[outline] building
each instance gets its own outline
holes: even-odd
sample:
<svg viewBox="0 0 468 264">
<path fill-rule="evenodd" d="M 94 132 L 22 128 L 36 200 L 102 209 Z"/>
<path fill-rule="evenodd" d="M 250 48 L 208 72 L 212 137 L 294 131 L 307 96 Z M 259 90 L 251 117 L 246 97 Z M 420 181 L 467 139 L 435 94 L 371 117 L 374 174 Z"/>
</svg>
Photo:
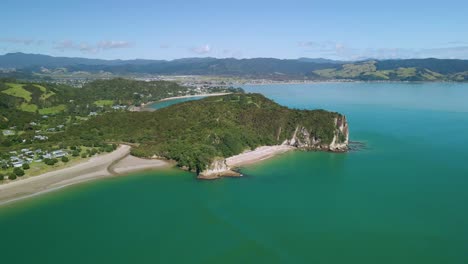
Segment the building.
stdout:
<svg viewBox="0 0 468 264">
<path fill-rule="evenodd" d="M 3 135 L 6 136 L 11 136 L 15 135 L 15 132 L 12 130 L 3 130 Z"/>
<path fill-rule="evenodd" d="M 63 157 L 68 155 L 68 153 L 62 150 L 56 150 L 58 151 L 54 151 L 53 150 L 52 155 L 54 158 L 58 158 Z"/>
</svg>

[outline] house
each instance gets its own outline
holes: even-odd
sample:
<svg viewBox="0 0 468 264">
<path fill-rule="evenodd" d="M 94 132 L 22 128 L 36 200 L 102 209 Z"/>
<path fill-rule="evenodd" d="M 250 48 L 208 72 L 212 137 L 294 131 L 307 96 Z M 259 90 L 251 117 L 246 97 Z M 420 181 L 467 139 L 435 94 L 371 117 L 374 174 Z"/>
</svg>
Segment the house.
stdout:
<svg viewBox="0 0 468 264">
<path fill-rule="evenodd" d="M 14 162 L 13 165 L 14 168 L 19 168 L 23 166 L 24 162 L 25 161 L 16 161 L 18 162 Z"/>
<path fill-rule="evenodd" d="M 97 113 L 95 112 L 91 112 L 90 111 L 89 116 L 97 116 Z"/>
<path fill-rule="evenodd" d="M 44 141 L 48 139 L 48 137 L 46 136 L 41 135 L 38 135 L 34 136 L 34 139 Z"/>
<path fill-rule="evenodd" d="M 15 132 L 12 130 L 3 130 L 3 135 L 6 136 L 11 136 L 15 135 Z"/>
<path fill-rule="evenodd" d="M 69 154 L 62 150 L 56 150 L 58 151 L 53 151 L 52 153 L 53 157 L 58 158 L 65 156 L 66 156 Z"/>
</svg>

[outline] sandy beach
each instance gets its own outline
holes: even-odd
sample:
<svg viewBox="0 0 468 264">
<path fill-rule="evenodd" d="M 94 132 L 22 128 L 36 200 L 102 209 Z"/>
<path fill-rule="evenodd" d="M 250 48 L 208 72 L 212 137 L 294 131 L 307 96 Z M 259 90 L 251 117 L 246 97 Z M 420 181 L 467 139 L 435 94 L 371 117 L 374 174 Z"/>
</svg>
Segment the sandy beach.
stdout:
<svg viewBox="0 0 468 264">
<path fill-rule="evenodd" d="M 172 162 L 154 159 L 142 159 L 130 155 L 130 146 L 126 145 L 120 145 L 116 150 L 110 153 L 93 157 L 86 161 L 73 166 L 60 169 L 37 176 L 33 176 L 0 185 L 0 205 L 31 197 L 48 192 L 60 189 L 72 185 L 92 180 L 127 174 L 131 172 L 161 168 L 166 168 L 172 166 Z M 226 164 L 231 168 L 254 163 L 270 158 L 278 154 L 286 152 L 295 149 L 294 147 L 282 145 L 276 146 L 265 146 L 230 157 L 226 159 Z"/>
<path fill-rule="evenodd" d="M 150 160 L 137 158 L 130 155 L 130 146 L 126 145 L 120 145 L 116 150 L 110 153 L 97 156 L 91 158 L 87 161 L 73 166 L 46 173 L 38 176 L 34 176 L 8 183 L 0 185 L 0 205 L 52 191 L 82 182 L 114 176 L 131 172 L 143 170 L 153 169 L 171 166 L 171 163 L 160 160 Z"/>
<path fill-rule="evenodd" d="M 274 146 L 265 146 L 259 147 L 252 151 L 248 151 L 228 158 L 226 159 L 226 163 L 229 167 L 233 168 L 261 161 L 272 157 L 279 154 L 295 149 L 294 147 L 285 145 L 278 145 Z"/>
</svg>

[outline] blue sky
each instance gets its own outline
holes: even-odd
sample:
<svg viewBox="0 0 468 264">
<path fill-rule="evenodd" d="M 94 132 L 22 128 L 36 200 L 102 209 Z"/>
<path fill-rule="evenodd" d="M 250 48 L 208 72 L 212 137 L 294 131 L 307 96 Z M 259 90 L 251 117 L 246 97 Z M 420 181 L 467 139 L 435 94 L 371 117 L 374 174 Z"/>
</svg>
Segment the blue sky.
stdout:
<svg viewBox="0 0 468 264">
<path fill-rule="evenodd" d="M 37 53 L 52 55 L 112 59 L 131 59 L 135 58 L 158 59 L 173 59 L 187 57 L 234 57 L 238 58 L 267 57 L 285 58 L 316 57 L 350 60 L 365 58 L 410 58 L 431 57 L 468 59 L 468 1 L 400 0 L 384 1 L 356 0 L 262 1 L 248 0 L 226 1 L 196 1 L 102 0 L 98 1 L 2 0 L 0 22 L 0 53 L 18 52 Z"/>
</svg>

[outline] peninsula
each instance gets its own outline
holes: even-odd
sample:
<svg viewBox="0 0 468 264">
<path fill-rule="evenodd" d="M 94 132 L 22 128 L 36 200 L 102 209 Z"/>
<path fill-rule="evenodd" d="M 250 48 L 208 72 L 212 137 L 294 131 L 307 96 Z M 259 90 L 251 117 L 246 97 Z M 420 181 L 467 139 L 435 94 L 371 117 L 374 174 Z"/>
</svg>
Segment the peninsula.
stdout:
<svg viewBox="0 0 468 264">
<path fill-rule="evenodd" d="M 234 169 L 250 163 L 263 160 L 277 154 L 296 149 L 341 152 L 347 151 L 349 135 L 348 123 L 344 115 L 323 110 L 297 110 L 284 107 L 261 95 L 244 93 L 242 89 L 226 88 L 193 89 L 168 82 L 145 82 L 121 79 L 95 81 L 82 89 L 41 83 L 21 83 L 10 80 L 0 81 L 0 98 L 2 98 L 0 124 L 3 129 L 0 139 L 1 160 L 0 185 L 0 202 L 27 197 L 84 181 L 128 173 L 136 170 L 160 168 L 175 165 L 184 170 L 192 172 L 200 179 L 215 179 L 225 176 L 240 176 Z M 131 112 L 131 107 L 169 98 L 182 98 L 201 95 L 206 98 L 176 104 L 151 112 Z"/>
</svg>

